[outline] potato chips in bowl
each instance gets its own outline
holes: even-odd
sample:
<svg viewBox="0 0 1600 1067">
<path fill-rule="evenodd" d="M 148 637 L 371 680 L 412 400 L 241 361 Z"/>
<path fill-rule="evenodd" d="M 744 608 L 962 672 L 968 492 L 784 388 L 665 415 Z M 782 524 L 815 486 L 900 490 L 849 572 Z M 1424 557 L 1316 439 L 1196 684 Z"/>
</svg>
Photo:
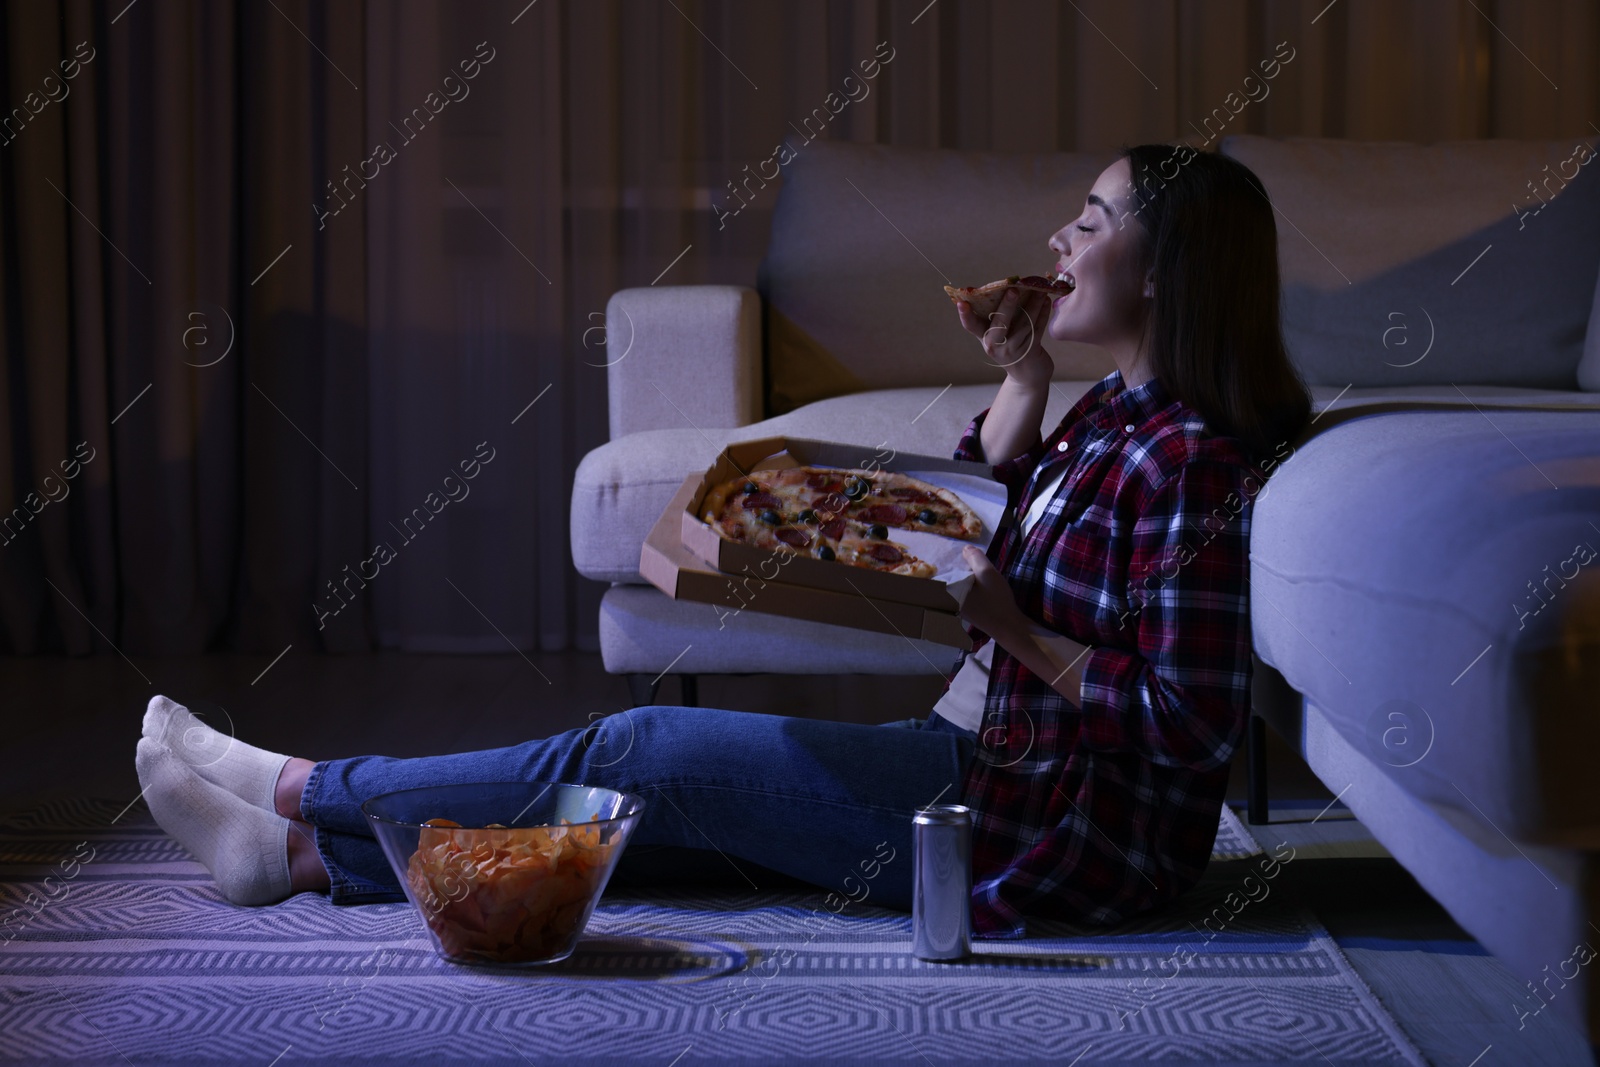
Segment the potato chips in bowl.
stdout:
<svg viewBox="0 0 1600 1067">
<path fill-rule="evenodd" d="M 602 787 L 540 783 L 489 783 L 421 788 L 380 795 L 363 804 L 363 810 L 406 894 L 423 919 L 440 956 L 455 962 L 490 965 L 535 966 L 561 961 L 572 953 L 645 807 L 641 798 Z"/>
</svg>

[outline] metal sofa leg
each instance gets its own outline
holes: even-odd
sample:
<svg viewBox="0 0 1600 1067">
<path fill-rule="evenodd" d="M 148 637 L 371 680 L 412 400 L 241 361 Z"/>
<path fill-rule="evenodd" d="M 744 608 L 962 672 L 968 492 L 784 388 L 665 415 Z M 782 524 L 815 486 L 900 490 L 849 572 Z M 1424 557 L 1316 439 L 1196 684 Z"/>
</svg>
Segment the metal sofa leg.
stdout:
<svg viewBox="0 0 1600 1067">
<path fill-rule="evenodd" d="M 642 674 L 626 674 L 626 678 L 633 706 L 638 707 L 656 704 L 661 676 L 652 677 Z M 692 674 L 677 675 L 680 680 L 682 706 L 699 707 L 697 676 Z"/>
<path fill-rule="evenodd" d="M 656 704 L 656 694 L 659 687 L 659 675 L 654 681 L 648 676 L 638 672 L 625 675 L 634 707 L 641 707 Z"/>
<path fill-rule="evenodd" d="M 1252 712 L 1248 720 L 1246 743 L 1247 775 L 1247 822 L 1251 825 L 1263 825 L 1270 822 L 1269 811 L 1266 757 L 1267 741 L 1265 720 Z"/>
</svg>

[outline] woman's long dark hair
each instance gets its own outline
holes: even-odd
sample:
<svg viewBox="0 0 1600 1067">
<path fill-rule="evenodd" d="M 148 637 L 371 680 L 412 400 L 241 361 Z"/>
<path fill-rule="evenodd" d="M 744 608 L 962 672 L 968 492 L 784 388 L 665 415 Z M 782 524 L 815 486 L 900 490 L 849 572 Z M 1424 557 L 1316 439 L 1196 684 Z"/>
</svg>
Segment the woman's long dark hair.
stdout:
<svg viewBox="0 0 1600 1067">
<path fill-rule="evenodd" d="M 1181 145 L 1147 144 L 1123 149 L 1133 176 L 1131 212 L 1143 231 L 1145 253 L 1139 276 L 1149 270 L 1155 293 L 1144 325 L 1151 371 L 1171 395 L 1199 413 L 1214 433 L 1239 438 L 1253 458 L 1281 452 L 1303 430 L 1311 413 L 1310 393 L 1288 357 L 1282 331 L 1277 236 L 1273 210 L 1262 183 L 1250 169 L 1233 159 Z"/>
</svg>

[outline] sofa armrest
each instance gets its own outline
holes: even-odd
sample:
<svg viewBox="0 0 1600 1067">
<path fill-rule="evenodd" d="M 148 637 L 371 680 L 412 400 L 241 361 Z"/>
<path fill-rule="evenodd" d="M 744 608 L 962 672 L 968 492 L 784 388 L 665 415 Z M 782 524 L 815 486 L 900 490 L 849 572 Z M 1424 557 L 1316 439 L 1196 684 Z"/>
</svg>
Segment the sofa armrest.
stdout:
<svg viewBox="0 0 1600 1067">
<path fill-rule="evenodd" d="M 680 428 L 730 428 L 749 424 L 760 417 L 761 375 L 760 304 L 756 290 L 747 287 L 716 285 L 642 287 L 619 290 L 609 300 L 606 313 L 610 440 L 641 430 Z"/>
</svg>

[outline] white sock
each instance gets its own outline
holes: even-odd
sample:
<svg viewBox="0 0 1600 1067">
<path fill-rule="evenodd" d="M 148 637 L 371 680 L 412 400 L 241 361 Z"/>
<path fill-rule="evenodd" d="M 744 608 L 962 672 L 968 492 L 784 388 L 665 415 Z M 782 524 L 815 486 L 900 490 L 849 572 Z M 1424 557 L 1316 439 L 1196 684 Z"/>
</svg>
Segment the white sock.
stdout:
<svg viewBox="0 0 1600 1067">
<path fill-rule="evenodd" d="M 184 707 L 159 694 L 150 700 L 143 721 L 143 735 L 163 744 L 205 780 L 266 811 L 277 814 L 274 798 L 278 777 L 290 757 L 252 746 L 208 726 Z"/>
<path fill-rule="evenodd" d="M 207 867 L 225 898 L 238 905 L 259 905 L 279 902 L 291 894 L 287 849 L 288 819 L 262 811 L 201 777 L 173 751 L 152 738 L 139 739 L 136 764 L 144 798 L 158 824 Z"/>
</svg>

